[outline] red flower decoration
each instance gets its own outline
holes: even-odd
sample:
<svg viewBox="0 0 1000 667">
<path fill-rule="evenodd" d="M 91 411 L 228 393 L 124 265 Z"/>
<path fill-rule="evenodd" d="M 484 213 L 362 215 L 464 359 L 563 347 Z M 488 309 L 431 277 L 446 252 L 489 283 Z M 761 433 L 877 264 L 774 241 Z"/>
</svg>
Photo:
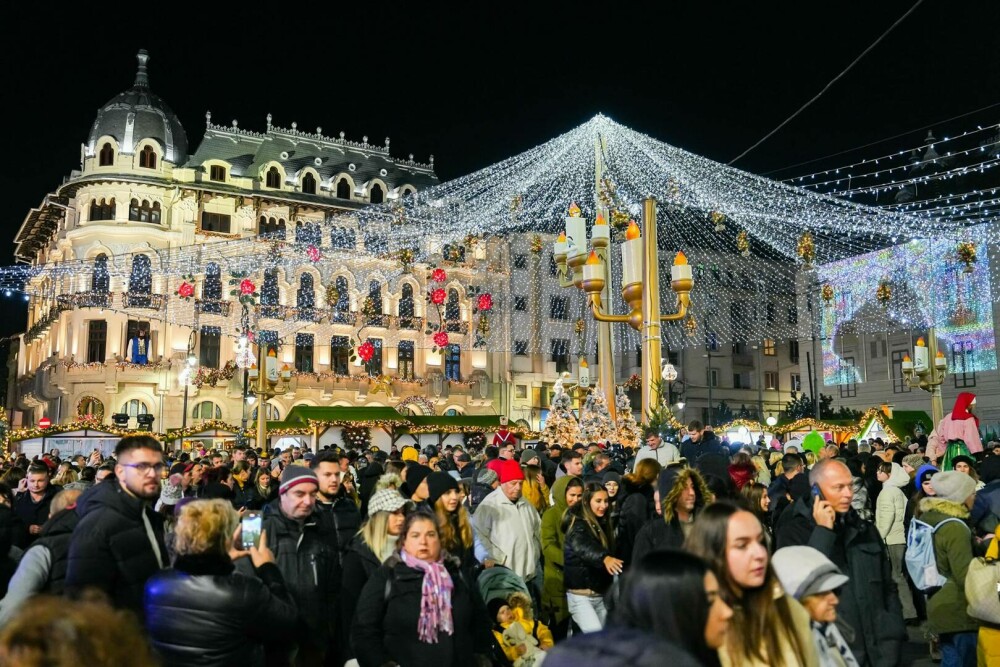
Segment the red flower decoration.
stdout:
<svg viewBox="0 0 1000 667">
<path fill-rule="evenodd" d="M 366 341 L 358 347 L 357 354 L 364 363 L 370 361 L 374 354 L 375 349 L 373 343 Z"/>
<path fill-rule="evenodd" d="M 240 292 L 243 295 L 255 294 L 256 290 L 256 285 L 249 279 L 243 279 L 239 286 Z"/>
<path fill-rule="evenodd" d="M 194 295 L 194 286 L 186 281 L 180 284 L 177 290 L 177 295 L 183 298 L 188 298 Z"/>
<path fill-rule="evenodd" d="M 478 309 L 481 311 L 487 311 L 491 310 L 493 305 L 493 301 L 492 297 L 490 293 L 483 293 L 478 298 Z"/>
<path fill-rule="evenodd" d="M 433 335 L 433 340 L 436 346 L 443 348 L 449 343 L 449 337 L 447 332 L 443 331 L 439 331 Z"/>
<path fill-rule="evenodd" d="M 443 304 L 446 299 L 446 291 L 441 288 L 436 288 L 431 293 L 431 300 L 434 304 L 439 305 Z"/>
<path fill-rule="evenodd" d="M 307 248 L 306 252 L 308 259 L 313 262 L 318 262 L 321 257 L 321 253 L 320 249 L 313 245 L 311 245 Z"/>
<path fill-rule="evenodd" d="M 445 270 L 440 268 L 437 268 L 432 272 L 431 277 L 434 282 L 441 283 L 445 282 L 446 278 L 447 278 Z"/>
</svg>

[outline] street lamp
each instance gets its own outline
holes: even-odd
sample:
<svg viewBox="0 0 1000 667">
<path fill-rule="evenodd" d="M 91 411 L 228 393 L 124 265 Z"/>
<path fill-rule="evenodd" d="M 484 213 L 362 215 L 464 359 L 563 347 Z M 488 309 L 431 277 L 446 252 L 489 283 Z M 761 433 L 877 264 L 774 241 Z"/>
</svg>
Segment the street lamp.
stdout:
<svg viewBox="0 0 1000 667">
<path fill-rule="evenodd" d="M 189 336 L 186 353 L 185 366 L 180 374 L 180 380 L 184 386 L 183 406 L 182 417 L 182 430 L 186 428 L 186 424 L 188 408 L 189 384 L 191 374 L 198 361 L 197 357 L 194 354 L 194 350 L 196 338 L 196 332 L 192 330 Z"/>
<path fill-rule="evenodd" d="M 935 327 L 929 327 L 926 345 L 924 337 L 919 337 L 914 348 L 912 361 L 909 354 L 904 355 L 902 362 L 902 371 L 906 384 L 912 388 L 921 388 L 931 394 L 932 412 L 932 421 L 935 426 L 943 419 L 943 409 L 941 391 L 941 386 L 947 373 L 947 362 L 944 353 L 938 350 Z"/>
<path fill-rule="evenodd" d="M 257 444 L 262 452 L 267 452 L 269 448 L 269 440 L 266 434 L 266 410 L 267 400 L 276 396 L 284 394 L 288 391 L 291 371 L 287 365 L 283 366 L 279 373 L 277 354 L 277 344 L 258 341 L 258 349 L 257 364 L 249 368 L 248 379 L 255 380 L 254 395 L 261 400 L 258 407 L 257 428 Z"/>
<path fill-rule="evenodd" d="M 690 292 L 694 284 L 691 266 L 682 252 L 678 252 L 671 268 L 671 288 L 677 295 L 677 312 L 661 316 L 656 217 L 656 200 L 650 197 L 643 201 L 642 229 L 633 221 L 626 232 L 621 248 L 623 276 L 621 293 L 631 312 L 624 315 L 612 315 L 603 309 L 601 294 L 609 283 L 607 251 L 610 240 L 610 228 L 599 214 L 592 229 L 591 238 L 592 251 L 587 252 L 586 225 L 579 208 L 573 205 L 566 220 L 566 231 L 555 244 L 554 256 L 559 272 L 561 285 L 567 287 L 574 285 L 586 292 L 594 319 L 602 323 L 626 323 L 642 333 L 643 351 L 642 378 L 642 415 L 650 414 L 658 408 L 660 379 L 656 375 L 661 363 L 661 323 L 685 319 L 690 303 Z M 602 379 L 611 364 L 601 359 Z M 610 355 L 610 348 L 602 344 L 600 353 Z"/>
<path fill-rule="evenodd" d="M 766 422 L 767 426 L 772 427 L 776 425 L 777 421 L 776 417 L 772 414 L 769 414 L 767 418 L 766 417 Z"/>
</svg>

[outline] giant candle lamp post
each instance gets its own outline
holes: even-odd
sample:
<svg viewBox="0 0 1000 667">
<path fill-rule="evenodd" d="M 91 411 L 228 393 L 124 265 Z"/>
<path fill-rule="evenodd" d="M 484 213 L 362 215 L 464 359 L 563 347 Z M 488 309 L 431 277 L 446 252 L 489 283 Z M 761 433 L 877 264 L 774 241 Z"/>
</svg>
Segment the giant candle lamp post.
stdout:
<svg viewBox="0 0 1000 667">
<path fill-rule="evenodd" d="M 586 223 L 575 204 L 570 208 L 570 217 L 566 219 L 566 232 L 556 241 L 554 256 L 559 268 L 562 286 L 574 285 L 586 292 L 595 321 L 605 323 L 626 323 L 642 334 L 642 414 L 644 419 L 659 407 L 659 397 L 661 365 L 661 322 L 681 320 L 687 315 L 693 283 L 692 271 L 683 253 L 678 251 L 671 270 L 671 287 L 677 295 L 678 304 L 676 313 L 661 315 L 657 249 L 656 200 L 648 197 L 643 203 L 642 229 L 633 221 L 626 232 L 626 240 L 621 244 L 623 278 L 621 295 L 631 310 L 625 316 L 604 312 L 601 293 L 609 282 L 606 259 L 600 259 L 610 241 L 609 229 L 600 215 L 592 228 L 591 243 L 594 249 L 588 254 L 586 250 Z M 610 347 L 602 344 L 600 348 L 602 384 L 607 369 L 613 376 Z"/>
<path fill-rule="evenodd" d="M 943 418 L 943 411 L 941 387 L 947 372 L 947 362 L 944 354 L 937 349 L 937 342 L 935 328 L 931 327 L 928 331 L 926 345 L 923 337 L 918 338 L 915 347 L 912 361 L 909 355 L 904 355 L 901 366 L 904 379 L 909 387 L 923 389 L 931 394 L 932 428 L 936 428 Z"/>
<path fill-rule="evenodd" d="M 258 403 L 257 430 L 257 445 L 263 453 L 269 451 L 269 439 L 266 432 L 266 404 L 268 399 L 287 393 L 291 372 L 288 366 L 284 364 L 279 373 L 277 354 L 277 346 L 270 343 L 261 342 L 258 346 L 258 363 L 249 369 L 248 376 L 254 383 L 253 389 Z"/>
</svg>

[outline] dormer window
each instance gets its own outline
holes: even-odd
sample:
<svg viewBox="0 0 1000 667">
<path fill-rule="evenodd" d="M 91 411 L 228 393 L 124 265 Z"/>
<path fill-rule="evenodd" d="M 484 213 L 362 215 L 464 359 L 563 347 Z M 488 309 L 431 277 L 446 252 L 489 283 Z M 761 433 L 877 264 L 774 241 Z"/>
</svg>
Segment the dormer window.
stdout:
<svg viewBox="0 0 1000 667">
<path fill-rule="evenodd" d="M 376 183 L 371 186 L 370 191 L 370 203 L 383 203 L 384 199 L 384 190 L 380 185 Z"/>
<path fill-rule="evenodd" d="M 272 166 L 266 174 L 266 187 L 270 188 L 279 189 L 281 184 L 280 172 L 276 167 Z"/>
<path fill-rule="evenodd" d="M 114 150 L 110 143 L 106 141 L 101 148 L 99 154 L 99 166 L 111 166 L 114 162 Z"/>
<path fill-rule="evenodd" d="M 212 165 L 210 168 L 210 180 L 217 182 L 226 182 L 226 168 L 222 166 L 218 165 Z"/>
<path fill-rule="evenodd" d="M 140 168 L 156 169 L 156 154 L 151 146 L 147 145 L 140 151 L 139 158 L 139 164 Z"/>
<path fill-rule="evenodd" d="M 317 182 L 315 177 L 310 173 L 306 173 L 302 180 L 302 192 L 306 194 L 311 194 L 315 195 L 317 191 Z"/>
<path fill-rule="evenodd" d="M 349 181 L 345 178 L 343 178 L 338 181 L 336 189 L 336 197 L 342 199 L 351 199 L 351 189 Z"/>
</svg>

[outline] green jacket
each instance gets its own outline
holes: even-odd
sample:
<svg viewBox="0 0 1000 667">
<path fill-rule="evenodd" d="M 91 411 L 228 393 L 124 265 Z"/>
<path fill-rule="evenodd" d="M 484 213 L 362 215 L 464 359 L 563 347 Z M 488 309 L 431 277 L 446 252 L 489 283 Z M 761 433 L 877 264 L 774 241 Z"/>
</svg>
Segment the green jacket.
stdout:
<svg viewBox="0 0 1000 667">
<path fill-rule="evenodd" d="M 542 517 L 541 528 L 541 541 L 544 565 L 544 577 L 542 591 L 542 607 L 546 612 L 550 623 L 561 621 L 569 616 L 563 578 L 564 556 L 564 534 L 561 527 L 563 515 L 568 508 L 565 497 L 566 489 L 571 479 L 578 479 L 569 475 L 556 480 L 552 488 L 553 505 L 546 510 Z"/>
<path fill-rule="evenodd" d="M 937 634 L 963 632 L 977 632 L 979 623 L 967 615 L 967 601 L 965 595 L 965 579 L 973 554 L 971 529 L 954 522 L 949 522 L 941 527 L 934 535 L 935 558 L 938 571 L 948 579 L 944 586 L 929 599 L 927 607 L 929 631 Z M 968 520 L 970 512 L 963 504 L 936 498 L 925 498 L 920 502 L 921 520 L 933 526 L 947 518 L 952 517 Z"/>
</svg>

